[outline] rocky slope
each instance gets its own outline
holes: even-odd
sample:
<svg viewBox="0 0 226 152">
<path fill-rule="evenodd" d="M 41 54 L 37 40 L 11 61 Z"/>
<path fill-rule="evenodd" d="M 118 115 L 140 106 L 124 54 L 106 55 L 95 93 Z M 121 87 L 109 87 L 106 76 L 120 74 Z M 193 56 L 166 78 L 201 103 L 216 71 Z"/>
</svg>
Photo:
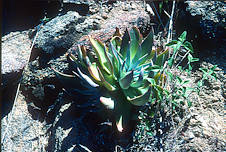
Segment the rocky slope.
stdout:
<svg viewBox="0 0 226 152">
<path fill-rule="evenodd" d="M 152 26 L 155 30 L 158 20 L 157 16 L 153 16 L 147 9 L 147 5 L 152 6 L 151 2 L 124 2 L 69 0 L 65 0 L 59 15 L 54 17 L 49 21 L 41 26 L 20 32 L 13 32 L 4 36 L 2 40 L 2 63 L 3 79 L 2 83 L 3 93 L 3 113 L 1 121 L 1 129 L 2 137 L 1 141 L 2 151 L 90 151 L 118 151 L 122 150 L 133 151 L 160 151 L 161 147 L 164 151 L 224 151 L 225 143 L 224 124 L 225 84 L 225 47 L 222 42 L 226 41 L 222 34 L 226 32 L 221 27 L 225 25 L 225 21 L 221 20 L 225 6 L 225 2 L 187 2 L 178 4 L 179 12 L 183 12 L 176 22 L 176 29 L 178 33 L 186 29 L 191 33 L 190 38 L 195 43 L 196 39 L 195 34 L 198 29 L 202 32 L 197 35 L 203 41 L 207 39 L 213 43 L 212 47 L 196 47 L 201 58 L 200 67 L 210 67 L 216 64 L 218 67 L 216 70 L 218 81 L 207 81 L 204 88 L 199 95 L 193 94 L 193 106 L 180 117 L 176 115 L 171 116 L 169 112 L 165 112 L 163 134 L 162 136 L 144 134 L 142 138 L 137 139 L 140 129 L 136 130 L 135 136 L 126 139 L 111 132 L 111 127 L 107 124 L 101 124 L 101 119 L 94 112 L 99 108 L 97 103 L 94 107 L 93 104 L 81 105 L 81 103 L 87 99 L 76 96 L 73 100 L 62 90 L 62 86 L 58 81 L 51 67 L 53 67 L 62 72 L 68 72 L 68 65 L 66 62 L 66 57 L 67 53 L 76 51 L 78 44 L 84 44 L 90 46 L 87 40 L 88 34 L 103 41 L 108 41 L 110 37 L 115 32 L 115 27 L 119 27 L 122 31 L 135 25 L 139 28 L 144 35 L 150 31 Z M 183 29 L 184 22 L 180 19 L 186 17 L 195 22 L 191 30 L 188 25 Z M 201 75 L 200 71 L 196 70 L 192 75 L 191 79 L 194 86 L 197 79 L 200 79 Z M 13 102 L 19 81 L 21 86 L 16 103 Z M 158 130 L 163 125 L 156 119 L 155 121 L 157 125 L 154 129 Z M 35 37 L 37 30 L 38 32 L 33 49 L 30 51 L 31 44 Z M 211 29 L 215 29 L 211 37 L 205 37 Z M 31 56 L 29 64 L 25 67 L 27 61 L 28 63 L 30 52 Z M 20 82 L 21 73 L 24 68 L 22 80 Z M 158 142 L 160 137 L 163 141 L 163 143 Z"/>
</svg>

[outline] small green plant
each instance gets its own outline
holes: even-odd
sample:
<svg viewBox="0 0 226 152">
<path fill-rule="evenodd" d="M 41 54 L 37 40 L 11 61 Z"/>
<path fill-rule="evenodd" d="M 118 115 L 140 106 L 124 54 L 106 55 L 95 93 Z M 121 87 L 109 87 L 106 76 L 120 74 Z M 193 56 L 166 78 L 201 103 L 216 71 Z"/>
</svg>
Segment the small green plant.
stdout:
<svg viewBox="0 0 226 152">
<path fill-rule="evenodd" d="M 203 74 L 201 80 L 200 79 L 197 83 L 196 91 L 199 95 L 201 89 L 203 86 L 205 80 L 217 80 L 217 77 L 215 71 L 214 71 L 217 67 L 217 65 L 215 65 L 211 68 L 199 68 L 200 72 L 201 70 Z"/>
<path fill-rule="evenodd" d="M 172 110 L 176 112 L 175 110 L 176 108 L 180 108 L 186 104 L 188 108 L 189 107 L 193 104 L 192 103 L 189 98 L 191 92 L 196 91 L 196 87 L 191 87 L 188 85 L 190 81 L 191 80 L 182 78 L 182 73 L 184 72 L 190 75 L 192 71 L 192 63 L 195 62 L 199 61 L 199 59 L 192 56 L 193 50 L 193 48 L 190 42 L 186 41 L 186 37 L 187 33 L 186 31 L 179 36 L 178 40 L 173 40 L 167 44 L 166 43 L 166 47 L 168 47 L 172 48 L 172 52 L 169 53 L 169 55 L 168 59 L 165 63 L 165 66 L 161 69 L 162 73 L 166 76 L 165 85 L 163 86 L 163 90 L 162 92 L 157 94 L 158 102 L 155 106 L 151 106 L 146 109 L 142 115 L 140 115 L 140 119 L 144 122 L 145 126 L 140 127 L 143 133 L 145 129 L 145 132 L 150 135 L 152 134 L 152 130 L 153 126 L 152 120 L 160 109 L 164 106 L 168 106 L 172 108 Z M 187 58 L 187 62 L 185 66 L 181 66 L 182 61 Z M 182 58 L 178 61 L 176 62 L 177 57 L 182 54 L 183 52 L 183 54 Z M 186 52 L 183 51 L 186 50 Z"/>
<path fill-rule="evenodd" d="M 113 110 L 115 118 L 115 123 L 118 131 L 122 132 L 129 122 L 134 119 L 137 119 L 138 114 L 132 110 L 144 105 L 148 102 L 154 103 L 158 101 L 161 96 L 166 78 L 162 71 L 164 64 L 168 57 L 168 50 L 152 50 L 153 40 L 153 34 L 151 33 L 144 39 L 137 28 L 133 27 L 130 31 L 126 30 L 124 36 L 121 35 L 118 28 L 110 41 L 109 47 L 100 41 L 89 37 L 94 52 L 88 52 L 84 46 L 78 46 L 77 57 L 71 54 L 68 57 L 75 67 L 74 72 L 73 70 L 74 75 L 66 75 L 56 71 L 56 73 L 63 83 L 67 83 L 65 80 L 73 81 L 77 81 L 79 79 L 83 81 L 82 86 L 83 89 L 77 90 L 84 93 L 92 93 L 93 89 L 98 89 L 101 93 L 100 102 L 109 109 Z M 75 80 L 71 80 L 72 77 Z"/>
</svg>

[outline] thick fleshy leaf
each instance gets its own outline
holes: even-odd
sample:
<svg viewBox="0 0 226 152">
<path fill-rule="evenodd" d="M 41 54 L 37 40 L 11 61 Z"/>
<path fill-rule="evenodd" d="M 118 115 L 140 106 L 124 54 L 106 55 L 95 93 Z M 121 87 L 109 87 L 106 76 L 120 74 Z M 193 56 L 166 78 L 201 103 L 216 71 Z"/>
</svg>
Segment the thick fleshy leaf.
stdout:
<svg viewBox="0 0 226 152">
<path fill-rule="evenodd" d="M 78 83 L 78 79 L 76 79 L 76 76 L 72 75 L 65 74 L 58 71 L 53 68 L 52 68 L 55 73 L 57 77 L 63 85 L 65 88 L 73 88 L 77 86 L 75 85 L 81 85 Z"/>
<path fill-rule="evenodd" d="M 116 125 L 119 132 L 122 132 L 123 130 L 123 119 L 122 121 L 123 117 L 121 114 L 118 120 L 116 120 Z"/>
<path fill-rule="evenodd" d="M 117 51 L 118 52 L 120 52 L 121 44 L 122 42 L 121 37 L 117 36 L 113 36 L 115 37 L 111 37 L 113 38 L 110 40 L 112 44 L 113 44 Z"/>
<path fill-rule="evenodd" d="M 151 86 L 145 93 L 139 96 L 132 98 L 131 99 L 128 95 L 127 97 L 128 101 L 130 101 L 131 104 L 138 106 L 142 106 L 148 102 L 151 92 Z"/>
<path fill-rule="evenodd" d="M 144 71 L 142 68 L 141 70 L 137 81 L 134 82 L 129 86 L 133 87 L 138 88 L 136 87 L 141 87 L 143 83 L 144 75 Z"/>
<path fill-rule="evenodd" d="M 120 69 L 119 73 L 120 71 L 119 75 L 120 73 L 120 78 L 124 77 L 126 73 L 126 58 L 123 62 L 122 67 L 121 65 Z"/>
<path fill-rule="evenodd" d="M 101 80 L 101 82 L 109 91 L 113 91 L 117 89 L 116 88 L 110 84 L 110 83 L 106 81 L 100 69 L 97 67 L 98 72 Z"/>
<path fill-rule="evenodd" d="M 128 99 L 132 99 L 142 95 L 148 90 L 149 86 L 148 85 L 144 85 L 144 86 L 138 88 L 132 87 L 127 88 L 129 89 L 123 89 L 123 92 L 127 99 L 128 101 Z"/>
<path fill-rule="evenodd" d="M 130 66 L 129 70 L 134 69 L 136 69 L 137 66 L 140 65 L 146 61 L 148 57 L 148 54 L 145 55 L 137 60 L 138 61 L 134 61 L 134 63 Z"/>
<path fill-rule="evenodd" d="M 151 31 L 142 43 L 141 45 L 142 51 L 141 56 L 144 56 L 146 54 L 150 54 L 152 49 L 153 43 L 153 34 Z"/>
<path fill-rule="evenodd" d="M 139 31 L 136 27 L 133 27 L 130 31 L 130 40 L 131 38 L 130 43 L 130 59 L 132 63 L 132 60 L 135 56 L 138 50 L 139 44 L 140 43 L 142 39 L 141 35 Z"/>
<path fill-rule="evenodd" d="M 128 48 L 127 50 L 126 59 L 125 57 L 126 60 L 126 64 L 128 68 L 131 64 L 131 54 L 130 50 L 131 46 L 131 43 L 130 43 Z"/>
<path fill-rule="evenodd" d="M 110 69 L 110 73 L 113 74 L 114 74 L 113 64 L 111 58 L 108 56 L 110 55 L 108 51 L 106 50 L 108 49 L 105 45 L 104 50 L 104 52 L 107 60 L 108 62 L 108 63 L 107 67 L 108 65 Z"/>
<path fill-rule="evenodd" d="M 121 88 L 125 89 L 129 88 L 131 83 L 133 79 L 133 72 L 135 71 L 131 70 L 133 71 L 128 72 L 124 77 L 119 80 L 119 85 L 120 83 Z"/>
<path fill-rule="evenodd" d="M 117 94 L 118 97 L 116 99 L 114 111 L 115 113 L 116 126 L 118 130 L 118 131 L 122 132 L 127 126 L 128 128 L 128 123 L 131 119 L 132 115 L 133 115 L 131 111 L 132 109 L 132 104 L 128 102 L 125 98 L 122 98 L 120 94 Z"/>
<path fill-rule="evenodd" d="M 96 63 L 92 63 L 88 68 L 88 70 L 91 76 L 97 81 L 101 81 L 98 70 L 97 71 L 97 67 Z"/>
<path fill-rule="evenodd" d="M 157 65 L 153 65 L 153 64 L 152 60 L 151 62 L 146 63 L 139 66 L 134 70 L 139 71 L 143 68 L 144 70 L 152 68 L 159 67 Z"/>
<path fill-rule="evenodd" d="M 117 51 L 113 44 L 110 42 L 110 46 L 112 53 L 114 57 L 117 61 L 119 64 L 118 68 L 119 67 L 122 65 L 123 60 L 119 53 Z"/>
<path fill-rule="evenodd" d="M 82 51 L 82 46 L 78 45 L 77 56 L 78 54 L 78 59 L 77 63 L 78 63 L 84 67 L 86 67 L 87 66 L 85 62 L 84 61 Z"/>
<path fill-rule="evenodd" d="M 81 71 L 78 67 L 77 70 L 81 78 L 83 78 L 83 80 L 85 80 L 90 86 L 94 87 L 98 87 L 99 85 L 94 82 L 93 81 L 90 77 L 83 73 Z"/>
<path fill-rule="evenodd" d="M 114 102 L 111 98 L 104 97 L 100 97 L 100 102 L 108 109 L 109 109 L 113 110 L 114 108 L 115 103 Z"/>
<path fill-rule="evenodd" d="M 82 60 L 83 56 L 82 58 L 82 52 L 81 47 L 83 46 L 79 45 L 78 46 L 78 52 L 77 50 L 78 58 L 81 62 Z"/>
<path fill-rule="evenodd" d="M 89 37 L 89 39 L 95 51 L 98 58 L 98 60 L 105 71 L 109 74 L 110 74 L 111 66 L 110 68 L 110 63 L 108 61 L 107 56 L 106 58 L 105 47 L 104 45 L 101 41 L 97 40 L 92 39 L 94 38 Z"/>
<path fill-rule="evenodd" d="M 126 58 L 127 51 L 129 47 L 129 44 L 130 38 L 128 30 L 126 28 L 126 30 L 122 38 L 122 42 L 120 50 L 120 55 L 121 53 L 123 57 Z"/>
</svg>

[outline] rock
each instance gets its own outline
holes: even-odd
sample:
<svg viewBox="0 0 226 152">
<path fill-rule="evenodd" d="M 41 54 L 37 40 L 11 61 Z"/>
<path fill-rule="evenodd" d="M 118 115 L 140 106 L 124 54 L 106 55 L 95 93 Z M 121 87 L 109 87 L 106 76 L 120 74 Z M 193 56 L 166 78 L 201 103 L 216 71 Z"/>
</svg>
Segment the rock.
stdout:
<svg viewBox="0 0 226 152">
<path fill-rule="evenodd" d="M 117 27 L 119 28 L 121 33 L 123 34 L 126 29 L 127 28 L 131 28 L 132 26 L 136 26 L 140 29 L 141 33 L 145 36 L 145 35 L 150 32 L 150 18 L 144 7 L 138 3 L 131 3 L 134 5 L 130 6 L 128 3 L 124 2 L 120 2 L 114 5 L 116 6 L 107 14 L 107 18 L 103 16 L 102 17 L 104 18 L 100 18 L 100 28 L 101 29 L 92 31 L 88 34 L 81 37 L 78 42 L 74 43 L 72 47 L 70 49 L 71 51 L 76 50 L 78 44 L 81 45 L 85 45 L 89 48 L 90 48 L 90 44 L 88 40 L 88 35 L 94 38 L 101 40 L 102 42 L 106 42 L 110 40 L 115 31 L 116 26 Z M 99 18 L 99 15 L 93 15 L 92 18 Z M 102 14 L 106 15 L 106 13 L 102 13 Z M 128 8 L 125 10 L 123 9 Z"/>
<path fill-rule="evenodd" d="M 184 2 L 180 2 L 178 7 L 179 9 L 178 16 L 176 22 L 176 30 L 179 36 L 182 32 L 186 30 L 188 33 L 188 39 L 193 42 L 192 43 L 195 49 L 195 51 L 199 49 L 204 49 L 212 47 L 216 47 L 216 45 L 223 46 L 226 40 L 225 37 L 226 32 L 225 29 L 225 14 L 226 16 L 225 9 L 225 2 L 215 1 L 188 1 Z M 184 19 L 186 16 L 186 20 Z"/>
<path fill-rule="evenodd" d="M 30 53 L 31 41 L 29 38 L 27 30 L 22 32 L 12 32 L 9 34 L 2 37 L 2 68 L 1 66 L 2 73 L 3 75 L 8 73 L 17 72 L 21 71 L 27 63 L 29 59 Z"/>
<path fill-rule="evenodd" d="M 201 17 L 200 21 L 200 25 L 202 29 L 203 35 L 208 39 L 215 39 L 215 38 L 219 39 L 223 37 L 225 32 L 225 30 L 224 28 L 226 24 L 225 17 L 226 13 L 225 10 L 226 6 L 224 2 L 215 1 L 209 2 L 205 1 L 201 2 L 189 1 L 184 2 L 188 4 L 188 7 L 185 9 L 193 16 L 199 16 Z"/>
<path fill-rule="evenodd" d="M 54 53 L 55 50 L 64 49 L 68 49 L 78 37 L 80 32 L 76 30 L 76 25 L 82 23 L 84 20 L 84 18 L 80 16 L 77 12 L 72 12 L 72 11 L 62 16 L 59 16 L 53 19 L 47 23 L 41 28 L 39 34 L 35 43 L 35 47 L 36 49 L 40 49 L 45 54 L 50 54 Z"/>
<path fill-rule="evenodd" d="M 38 152 L 39 151 L 44 148 L 47 143 L 47 138 L 45 122 L 41 122 L 38 120 L 34 120 L 32 117 L 31 112 L 33 115 L 34 111 L 29 111 L 29 109 L 24 96 L 19 91 L 18 99 L 14 106 L 12 111 L 8 114 L 8 116 L 1 119 L 1 150 L 5 152 L 12 151 L 10 152 L 22 151 L 26 152 L 37 151 L 39 148 Z M 36 117 L 42 117 L 40 112 L 36 113 Z"/>
<path fill-rule="evenodd" d="M 15 94 L 17 87 L 18 84 L 21 77 L 21 73 L 22 73 L 24 67 L 28 62 L 30 55 L 31 40 L 29 38 L 28 33 L 27 31 L 24 31 L 20 32 L 12 32 L 9 34 L 2 37 L 2 68 L 1 66 L 2 74 L 2 80 L 1 85 L 3 94 L 2 99 L 2 104 L 1 111 L 2 109 L 2 114 L 1 116 L 3 117 L 10 111 L 12 107 Z"/>
</svg>

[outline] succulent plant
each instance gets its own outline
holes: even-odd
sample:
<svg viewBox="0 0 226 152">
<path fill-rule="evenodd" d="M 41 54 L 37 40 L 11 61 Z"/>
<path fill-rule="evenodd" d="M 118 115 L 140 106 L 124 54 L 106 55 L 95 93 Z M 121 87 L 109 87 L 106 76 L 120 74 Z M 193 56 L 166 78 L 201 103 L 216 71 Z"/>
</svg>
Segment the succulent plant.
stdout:
<svg viewBox="0 0 226 152">
<path fill-rule="evenodd" d="M 95 95 L 97 90 L 101 92 L 101 95 L 99 101 L 109 109 L 113 111 L 115 119 L 115 125 L 121 133 L 129 121 L 137 117 L 137 113 L 133 113 L 132 109 L 144 105 L 148 102 L 154 102 L 158 101 L 159 96 L 163 91 L 163 87 L 166 77 L 162 71 L 165 62 L 168 57 L 168 50 L 163 51 L 160 49 L 152 50 L 153 42 L 153 33 L 149 33 L 146 38 L 143 38 L 139 31 L 135 26 L 130 31 L 126 30 L 123 36 L 122 36 L 117 27 L 115 33 L 111 39 L 108 47 L 99 40 L 96 40 L 91 37 L 89 37 L 92 47 L 94 51 L 87 51 L 85 46 L 78 46 L 77 56 L 70 54 L 68 57 L 70 61 L 74 66 L 74 76 L 70 75 L 66 75 L 59 72 L 56 72 L 64 84 L 68 78 L 69 79 L 68 84 L 71 81 L 76 81 L 74 87 L 83 86 L 79 89 L 74 89 L 77 91 L 86 95 Z"/>
</svg>

